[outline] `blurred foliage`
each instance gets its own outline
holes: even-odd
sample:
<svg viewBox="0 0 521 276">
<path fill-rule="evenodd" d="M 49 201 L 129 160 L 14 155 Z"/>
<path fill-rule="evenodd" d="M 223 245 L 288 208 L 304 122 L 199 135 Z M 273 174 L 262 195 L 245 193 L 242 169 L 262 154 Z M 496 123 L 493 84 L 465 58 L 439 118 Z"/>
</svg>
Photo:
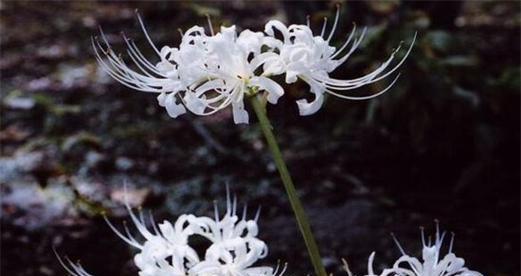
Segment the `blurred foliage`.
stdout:
<svg viewBox="0 0 521 276">
<path fill-rule="evenodd" d="M 127 182 L 134 206 L 146 206 L 156 211 L 159 220 L 187 212 L 208 213 L 215 199 L 224 197 L 224 183 L 230 183 L 234 191 L 251 206 L 262 205 L 261 236 L 266 239 L 271 249 L 269 264 L 279 259 L 289 262 L 289 274 L 299 274 L 311 271 L 275 170 L 256 125 L 234 126 L 229 111 L 205 118 L 186 115 L 173 121 L 146 93 L 134 93 L 110 79 L 96 64 L 88 41 L 101 24 L 115 47 L 124 53 L 124 43 L 117 33 L 124 31 L 135 39 L 149 57 L 153 56 L 134 18 L 134 9 L 138 8 L 157 44 L 177 45 L 180 38 L 176 29 L 206 24 L 205 14 L 211 14 L 215 27 L 223 23 L 261 31 L 266 20 L 273 18 L 302 24 L 309 13 L 314 29 L 319 31 L 323 17 L 334 14 L 334 1 L 311 2 L 256 1 L 202 2 L 44 2 L 4 1 L 0 3 L 1 142 L 0 177 L 2 200 L 2 272 L 7 275 L 58 275 L 62 273 L 50 247 L 81 260 L 96 275 L 135 275 L 127 246 L 108 230 L 99 214 L 104 209 L 116 222 L 126 215 L 121 203 L 122 183 Z M 419 37 L 411 55 L 402 67 L 400 80 L 389 93 L 368 102 L 349 102 L 329 97 L 323 110 L 311 117 L 298 117 L 294 99 L 309 96 L 306 85 L 285 86 L 287 96 L 269 110 L 296 183 L 310 213 L 328 270 L 339 271 L 341 257 L 347 257 L 354 272 L 362 274 L 369 254 L 375 249 L 382 266 L 399 255 L 387 233 L 394 231 L 411 252 L 419 249 L 418 226 L 439 218 L 445 227 L 457 233 L 455 251 L 466 259 L 470 267 L 492 276 L 519 274 L 519 238 L 520 44 L 520 11 L 519 2 L 491 1 L 413 1 L 343 1 L 340 29 L 335 42 L 339 46 L 354 25 L 368 27 L 368 35 L 361 48 L 336 75 L 349 77 L 358 76 L 380 64 L 401 41 L 407 46 L 416 31 Z M 375 92 L 386 85 L 382 82 L 357 93 Z"/>
</svg>

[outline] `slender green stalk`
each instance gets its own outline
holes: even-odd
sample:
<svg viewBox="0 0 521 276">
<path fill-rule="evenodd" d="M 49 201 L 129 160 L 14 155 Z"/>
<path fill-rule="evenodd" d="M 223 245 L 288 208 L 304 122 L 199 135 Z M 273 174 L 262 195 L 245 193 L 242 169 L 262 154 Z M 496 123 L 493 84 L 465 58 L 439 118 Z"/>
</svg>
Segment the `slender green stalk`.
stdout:
<svg viewBox="0 0 521 276">
<path fill-rule="evenodd" d="M 301 202 L 298 197 L 294 184 L 285 163 L 273 132 L 272 127 L 266 113 L 265 105 L 259 99 L 260 95 L 255 96 L 251 96 L 250 101 L 257 116 L 263 133 L 274 160 L 290 202 L 300 230 L 302 234 L 311 260 L 315 271 L 316 275 L 321 276 L 327 276 L 326 272 L 323 266 L 317 245 L 313 235 L 311 229 L 308 219 Z"/>
</svg>

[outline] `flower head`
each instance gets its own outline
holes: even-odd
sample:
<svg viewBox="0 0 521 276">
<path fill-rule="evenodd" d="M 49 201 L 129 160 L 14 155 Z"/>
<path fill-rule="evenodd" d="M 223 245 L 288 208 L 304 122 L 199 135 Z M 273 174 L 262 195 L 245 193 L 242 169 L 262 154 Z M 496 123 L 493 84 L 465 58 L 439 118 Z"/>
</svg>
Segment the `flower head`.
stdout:
<svg viewBox="0 0 521 276">
<path fill-rule="evenodd" d="M 110 221 L 106 220 L 110 228 L 122 239 L 139 251 L 134 257 L 134 263 L 138 267 L 140 276 L 231 276 L 239 275 L 250 276 L 267 276 L 282 275 L 285 270 L 285 265 L 282 269 L 265 266 L 254 266 L 257 261 L 266 257 L 268 252 L 267 245 L 257 237 L 258 233 L 258 227 L 257 222 L 259 214 L 258 211 L 254 219 L 247 219 L 247 211 L 244 207 L 241 218 L 237 214 L 237 201 L 235 197 L 232 202 L 228 192 L 226 212 L 221 217 L 217 206 L 215 206 L 215 218 L 199 217 L 192 215 L 181 215 L 173 224 L 167 221 L 157 224 L 151 216 L 145 216 L 141 210 L 136 214 L 126 203 L 132 222 L 144 241 L 140 242 L 131 233 L 130 229 L 125 225 L 124 232 L 120 232 Z M 61 263 L 71 275 L 80 276 L 91 276 L 79 264 L 75 264 L 67 258 L 65 262 L 59 258 Z M 199 236 L 208 240 L 211 244 L 202 254 L 194 249 L 188 239 L 193 236 Z"/>
<path fill-rule="evenodd" d="M 407 254 L 394 236 L 393 238 L 402 255 L 394 264 L 392 268 L 384 269 L 381 274 L 374 274 L 373 263 L 375 254 L 374 252 L 370 255 L 368 263 L 368 272 L 367 276 L 428 276 L 482 276 L 480 272 L 472 271 L 466 268 L 464 259 L 456 256 L 452 251 L 454 238 L 454 235 L 452 235 L 447 255 L 442 255 L 441 250 L 442 244 L 447 232 L 440 232 L 439 225 L 436 220 L 436 231 L 434 243 L 432 243 L 430 238 L 426 241 L 423 228 L 421 228 L 422 246 L 422 256 L 420 260 Z"/>
<path fill-rule="evenodd" d="M 98 61 L 108 74 L 126 86 L 139 91 L 157 93 L 159 105 L 165 107 L 169 115 L 174 118 L 184 113 L 188 110 L 197 115 L 210 115 L 231 106 L 235 123 L 248 123 L 249 117 L 244 105 L 244 98 L 261 92 L 265 94 L 268 102 L 275 105 L 284 92 L 282 86 L 270 77 L 284 74 L 286 84 L 292 84 L 299 79 L 307 83 L 315 97 L 312 102 L 302 99 L 297 101 L 300 115 L 309 115 L 315 113 L 322 105 L 324 92 L 346 99 L 361 100 L 375 97 L 389 90 L 399 75 L 383 90 L 373 95 L 362 97 L 344 95 L 342 92 L 354 89 L 382 80 L 395 72 L 405 60 L 412 48 L 414 38 L 406 53 L 395 65 L 391 66 L 400 47 L 395 50 L 387 60 L 371 73 L 355 79 L 347 80 L 333 78 L 328 75 L 348 59 L 361 42 L 366 32 L 365 28 L 359 37 L 355 39 L 355 27 L 343 45 L 337 48 L 330 44 L 339 20 L 339 8 L 335 20 L 331 30 L 326 37 L 327 21 L 325 21 L 320 35 L 314 35 L 309 25 L 293 25 L 287 26 L 276 20 L 269 21 L 265 26 L 264 32 L 254 32 L 247 29 L 238 33 L 235 26 L 220 28 L 220 32 L 214 33 L 210 22 L 210 34 L 206 34 L 204 27 L 195 26 L 182 33 L 182 40 L 179 47 L 164 46 L 160 49 L 154 45 L 139 15 L 138 19 L 148 41 L 160 60 L 154 63 L 146 59 L 134 42 L 123 35 L 128 48 L 127 53 L 135 66 L 131 67 L 118 55 L 113 50 L 102 31 L 101 38 L 92 38 L 92 44 Z M 282 33 L 282 39 L 276 36 L 275 31 Z"/>
<path fill-rule="evenodd" d="M 326 37 L 327 19 L 326 17 L 320 35 L 313 34 L 308 23 L 307 25 L 291 25 L 287 27 L 280 21 L 272 20 L 265 25 L 265 32 L 271 37 L 275 36 L 274 30 L 279 31 L 283 37 L 283 41 L 274 41 L 272 46 L 279 54 L 264 65 L 265 71 L 275 75 L 284 74 L 286 83 L 292 83 L 300 79 L 310 85 L 310 92 L 316 96 L 312 102 L 303 99 L 297 101 L 300 115 L 309 115 L 317 112 L 323 102 L 323 93 L 328 93 L 341 98 L 353 100 L 359 100 L 370 99 L 386 92 L 397 80 L 398 74 L 388 87 L 375 94 L 363 97 L 343 95 L 342 91 L 350 90 L 382 80 L 397 70 L 409 54 L 415 41 L 416 34 L 403 58 L 395 66 L 389 68 L 401 46 L 395 50 L 387 60 L 371 73 L 355 79 L 347 80 L 336 79 L 329 76 L 331 72 L 346 62 L 359 45 L 367 32 L 365 27 L 360 36 L 355 39 L 356 26 L 352 31 L 344 43 L 338 49 L 329 43 L 334 35 L 339 19 L 339 9 L 337 9 L 334 23 L 330 32 Z"/>
</svg>

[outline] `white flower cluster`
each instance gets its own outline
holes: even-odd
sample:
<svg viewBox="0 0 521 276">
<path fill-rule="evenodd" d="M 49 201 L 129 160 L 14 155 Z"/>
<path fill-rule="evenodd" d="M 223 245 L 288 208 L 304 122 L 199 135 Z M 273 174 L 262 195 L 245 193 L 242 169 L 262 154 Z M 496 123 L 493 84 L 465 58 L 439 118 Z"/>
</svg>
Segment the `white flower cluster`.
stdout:
<svg viewBox="0 0 521 276">
<path fill-rule="evenodd" d="M 434 244 L 431 244 L 431 237 L 426 241 L 423 228 L 421 228 L 422 248 L 422 261 L 407 254 L 394 236 L 393 238 L 402 255 L 394 264 L 392 268 L 384 269 L 381 274 L 375 274 L 373 264 L 375 252 L 370 255 L 368 263 L 368 274 L 365 276 L 483 276 L 481 273 L 467 269 L 463 258 L 457 257 L 452 251 L 454 239 L 454 233 L 451 238 L 448 253 L 442 257 L 441 248 L 446 232 L 440 233 L 439 225 L 436 220 L 436 231 Z M 352 276 L 346 263 L 344 261 L 346 271 Z"/>
<path fill-rule="evenodd" d="M 307 83 L 314 98 L 311 102 L 304 99 L 296 100 L 300 115 L 309 115 L 315 113 L 322 105 L 325 93 L 352 100 L 361 100 L 375 97 L 387 91 L 397 80 L 399 73 L 390 84 L 380 92 L 367 96 L 351 96 L 341 93 L 379 81 L 394 73 L 405 60 L 412 48 L 416 34 L 405 55 L 391 66 L 400 47 L 395 50 L 388 59 L 372 72 L 362 77 L 346 80 L 334 78 L 328 75 L 347 60 L 358 47 L 366 33 L 366 28 L 357 38 L 355 26 L 345 42 L 338 48 L 330 44 L 339 20 L 338 8 L 332 29 L 326 34 L 327 20 L 325 21 L 320 35 L 315 35 L 309 25 L 293 25 L 287 26 L 276 20 L 269 21 L 265 26 L 264 32 L 254 32 L 247 29 L 238 33 L 235 26 L 221 27 L 220 32 L 214 33 L 210 23 L 210 35 L 206 34 L 204 28 L 195 25 L 183 34 L 179 47 L 156 47 L 149 36 L 139 15 L 138 18 L 147 39 L 159 58 L 159 62 L 153 63 L 146 59 L 134 42 L 124 37 L 130 58 L 135 65 L 133 69 L 117 54 L 113 51 L 105 35 L 101 31 L 102 42 L 93 37 L 92 42 L 98 62 L 108 74 L 126 86 L 139 91 L 157 93 L 159 105 L 165 107 L 169 115 L 174 118 L 184 113 L 188 110 L 197 115 L 209 115 L 232 105 L 234 123 L 248 123 L 249 117 L 244 105 L 244 98 L 260 92 L 266 93 L 268 103 L 275 104 L 284 93 L 282 86 L 273 80 L 272 76 L 285 75 L 286 84 L 293 84 L 299 79 Z"/>
<path fill-rule="evenodd" d="M 273 268 L 266 266 L 253 266 L 257 261 L 266 257 L 268 252 L 266 244 L 257 237 L 258 233 L 257 222 L 259 211 L 253 220 L 246 219 L 247 208 L 244 207 L 241 219 L 237 214 L 237 201 L 235 197 L 232 202 L 228 193 L 227 200 L 227 208 L 225 213 L 221 218 L 217 206 L 215 206 L 215 218 L 199 217 L 192 215 L 181 215 L 173 225 L 168 220 L 156 225 L 151 215 L 148 223 L 142 212 L 135 214 L 127 204 L 127 208 L 133 223 L 145 241 L 142 243 L 138 241 L 130 234 L 130 230 L 125 226 L 123 234 L 118 229 L 106 219 L 109 226 L 121 238 L 140 251 L 134 257 L 134 263 L 139 269 L 139 276 L 234 276 L 238 275 L 249 276 L 269 276 L 282 275 L 287 266 Z M 198 236 L 208 240 L 211 244 L 205 251 L 202 259 L 190 243 L 190 237 Z M 59 258 L 62 264 L 71 275 L 78 276 L 92 276 L 79 265 L 74 263 L 67 259 L 67 264 Z"/>
</svg>

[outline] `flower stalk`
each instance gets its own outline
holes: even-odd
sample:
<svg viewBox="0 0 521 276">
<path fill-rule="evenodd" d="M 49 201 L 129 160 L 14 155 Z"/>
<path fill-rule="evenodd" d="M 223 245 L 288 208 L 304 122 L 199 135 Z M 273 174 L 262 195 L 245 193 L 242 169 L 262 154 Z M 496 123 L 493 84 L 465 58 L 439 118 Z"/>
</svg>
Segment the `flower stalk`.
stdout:
<svg viewBox="0 0 521 276">
<path fill-rule="evenodd" d="M 327 275 L 324 267 L 322 263 L 318 248 L 310 226 L 309 221 L 302 204 L 298 196 L 290 174 L 284 161 L 267 115 L 266 107 L 261 98 L 263 94 L 257 94 L 259 95 L 249 97 L 250 102 L 259 121 L 262 131 L 272 155 L 279 173 L 286 192 L 295 216 L 298 226 L 303 237 L 308 251 L 308 253 L 317 276 L 325 276 Z"/>
</svg>

